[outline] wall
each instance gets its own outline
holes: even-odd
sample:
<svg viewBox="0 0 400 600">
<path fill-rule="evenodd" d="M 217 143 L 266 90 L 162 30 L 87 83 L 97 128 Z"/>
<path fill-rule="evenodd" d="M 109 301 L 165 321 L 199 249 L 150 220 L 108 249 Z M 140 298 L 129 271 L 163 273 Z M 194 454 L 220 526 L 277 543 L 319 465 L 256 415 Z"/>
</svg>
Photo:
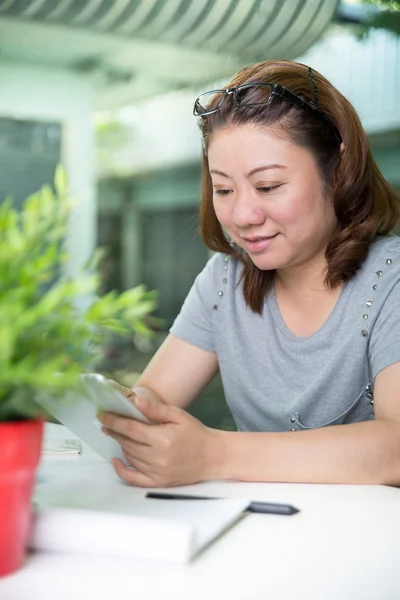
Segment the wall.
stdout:
<svg viewBox="0 0 400 600">
<path fill-rule="evenodd" d="M 297 59 L 319 71 L 333 83 L 352 103 L 356 109 L 368 134 L 400 129 L 400 110 L 399 106 L 400 88 L 400 38 L 378 30 L 374 32 L 364 41 L 359 41 L 353 36 L 342 30 L 338 30 L 323 38 L 305 54 Z"/>
<path fill-rule="evenodd" d="M 378 31 L 361 43 L 345 30 L 333 28 L 304 55 L 296 60 L 310 65 L 323 74 L 352 102 L 359 114 L 368 134 L 400 130 L 400 39 Z M 103 177 L 120 172 L 127 176 L 174 166 L 198 163 L 201 152 L 200 136 L 196 121 L 192 114 L 194 99 L 202 89 L 169 94 L 121 111 L 121 117 L 126 125 L 132 129 L 132 142 L 111 151 L 109 163 L 102 173 Z M 210 88 L 218 87 L 219 83 L 213 83 Z"/>
<path fill-rule="evenodd" d="M 108 245 L 110 252 L 116 247 L 115 240 L 120 240 L 120 257 L 115 260 L 111 270 L 114 274 L 118 268 L 120 280 L 119 287 L 125 289 L 141 283 L 157 289 L 160 295 L 160 314 L 170 324 L 177 313 L 195 278 L 206 262 L 208 253 L 198 233 L 198 208 L 200 197 L 200 166 L 195 166 L 163 170 L 155 173 L 134 178 L 106 180 L 100 181 L 98 190 L 100 219 L 101 244 Z M 103 234 L 118 215 L 122 216 L 120 228 L 116 231 L 109 231 L 109 239 Z"/>
<path fill-rule="evenodd" d="M 62 123 L 62 161 L 66 169 L 71 190 L 78 203 L 71 217 L 67 243 L 70 259 L 66 267 L 67 272 L 73 275 L 79 272 L 83 265 L 94 249 L 96 238 L 96 210 L 93 153 L 93 139 L 91 123 L 93 106 L 93 95 L 90 83 L 85 78 L 63 70 L 40 68 L 28 65 L 17 65 L 0 62 L 0 116 L 26 120 L 36 120 Z"/>
</svg>

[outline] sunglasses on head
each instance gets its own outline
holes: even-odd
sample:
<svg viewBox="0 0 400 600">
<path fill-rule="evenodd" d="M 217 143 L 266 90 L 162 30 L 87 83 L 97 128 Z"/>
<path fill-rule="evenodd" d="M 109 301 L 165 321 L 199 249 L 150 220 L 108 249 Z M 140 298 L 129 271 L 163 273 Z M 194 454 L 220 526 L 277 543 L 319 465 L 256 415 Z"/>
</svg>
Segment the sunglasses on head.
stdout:
<svg viewBox="0 0 400 600">
<path fill-rule="evenodd" d="M 274 96 L 278 96 L 295 106 L 299 107 L 307 112 L 315 118 L 331 126 L 340 144 L 342 139 L 338 130 L 330 118 L 326 114 L 286 88 L 279 84 L 259 82 L 253 82 L 230 88 L 213 90 L 200 94 L 196 99 L 194 104 L 193 113 L 196 117 L 205 117 L 219 111 L 228 97 L 233 96 L 233 107 L 246 106 L 255 106 L 268 105 Z M 269 93 L 267 100 L 256 102 L 250 100 L 249 91 L 254 88 L 261 88 L 268 89 Z M 309 67 L 309 72 L 312 79 L 314 91 L 314 102 L 318 105 L 318 92 L 314 76 Z"/>
</svg>

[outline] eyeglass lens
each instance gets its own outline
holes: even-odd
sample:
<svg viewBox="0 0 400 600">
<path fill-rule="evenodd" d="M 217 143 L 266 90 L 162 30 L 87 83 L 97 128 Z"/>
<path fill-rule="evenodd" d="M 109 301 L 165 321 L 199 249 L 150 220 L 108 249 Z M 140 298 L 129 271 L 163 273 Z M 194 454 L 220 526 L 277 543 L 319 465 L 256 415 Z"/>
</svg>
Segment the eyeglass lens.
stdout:
<svg viewBox="0 0 400 600">
<path fill-rule="evenodd" d="M 225 91 L 221 90 L 217 90 L 215 91 L 205 92 L 198 97 L 196 101 L 196 108 L 199 113 L 205 112 L 209 110 L 212 104 L 213 110 L 217 110 L 220 108 L 225 96 Z"/>
<path fill-rule="evenodd" d="M 266 84 L 262 85 L 254 85 L 250 84 L 236 88 L 236 93 L 235 97 L 236 105 L 245 105 L 249 106 L 264 105 L 269 101 L 269 97 L 271 93 L 271 86 Z"/>
</svg>

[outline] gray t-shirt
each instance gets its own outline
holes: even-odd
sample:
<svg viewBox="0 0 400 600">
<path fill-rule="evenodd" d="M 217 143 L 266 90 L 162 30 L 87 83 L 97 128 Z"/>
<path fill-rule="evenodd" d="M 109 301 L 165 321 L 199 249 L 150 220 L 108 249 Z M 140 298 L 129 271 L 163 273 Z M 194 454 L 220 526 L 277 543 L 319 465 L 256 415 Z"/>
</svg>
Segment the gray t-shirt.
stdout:
<svg viewBox="0 0 400 600">
<path fill-rule="evenodd" d="M 226 398 L 239 431 L 274 431 L 299 430 L 374 419 L 373 386 L 376 375 L 384 368 L 400 360 L 400 238 L 396 236 L 380 237 L 371 245 L 367 258 L 355 276 L 344 285 L 333 311 L 322 327 L 310 337 L 300 337 L 293 334 L 284 323 L 272 288 L 265 300 L 262 317 L 246 306 L 241 285 L 239 281 L 243 266 L 239 261 L 220 254 L 214 255 L 197 278 L 170 332 L 174 335 L 200 348 L 216 353 Z"/>
</svg>

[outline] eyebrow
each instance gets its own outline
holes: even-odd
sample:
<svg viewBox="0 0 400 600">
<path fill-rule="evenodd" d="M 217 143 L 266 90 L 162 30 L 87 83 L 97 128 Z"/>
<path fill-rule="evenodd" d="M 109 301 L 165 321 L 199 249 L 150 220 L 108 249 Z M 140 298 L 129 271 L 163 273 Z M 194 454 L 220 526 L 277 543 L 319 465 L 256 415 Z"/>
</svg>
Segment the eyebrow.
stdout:
<svg viewBox="0 0 400 600">
<path fill-rule="evenodd" d="M 255 174 L 266 170 L 277 169 L 284 169 L 287 167 L 286 166 L 278 164 L 271 164 L 267 165 L 261 166 L 251 170 L 247 175 L 247 177 L 250 177 Z M 219 175 L 223 177 L 231 179 L 231 177 L 225 173 L 219 170 L 215 169 L 211 169 L 209 174 L 214 174 Z"/>
</svg>

